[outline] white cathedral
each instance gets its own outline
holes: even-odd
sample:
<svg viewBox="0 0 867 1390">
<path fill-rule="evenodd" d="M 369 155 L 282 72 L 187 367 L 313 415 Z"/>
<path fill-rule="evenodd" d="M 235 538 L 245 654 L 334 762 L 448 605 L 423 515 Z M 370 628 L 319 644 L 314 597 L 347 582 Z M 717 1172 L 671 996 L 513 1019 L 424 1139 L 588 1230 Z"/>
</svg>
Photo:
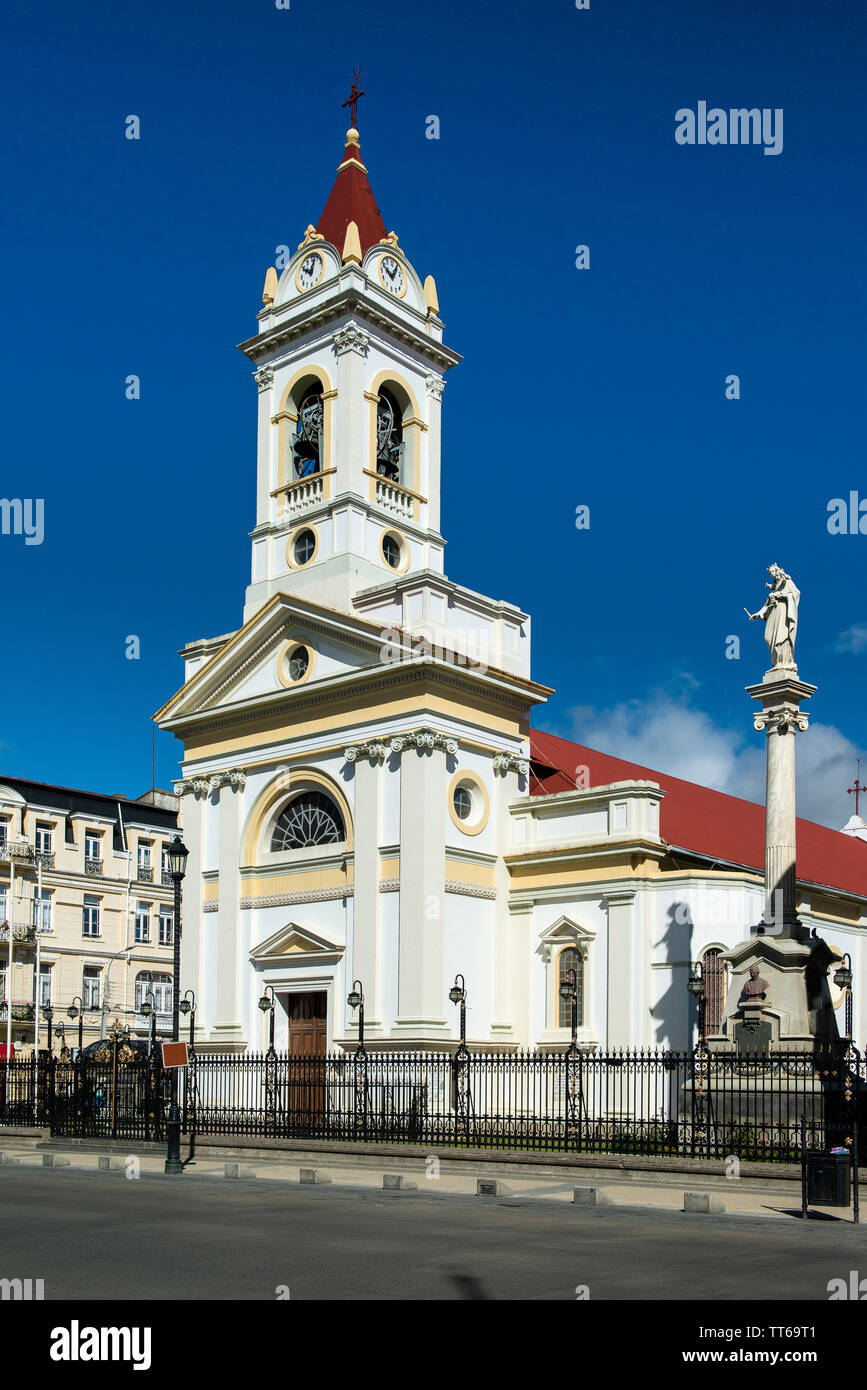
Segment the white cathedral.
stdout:
<svg viewBox="0 0 867 1390">
<path fill-rule="evenodd" d="M 276 1046 L 299 1054 L 357 1046 L 359 1013 L 347 1003 L 354 986 L 364 995 L 366 1044 L 377 1049 L 454 1048 L 459 1020 L 448 993 L 458 973 L 466 980 L 468 1046 L 493 1051 L 564 1047 L 571 1041 L 572 1004 L 560 996 L 564 977 L 577 987 L 577 1036 L 580 1047 L 687 1046 L 695 1041 L 696 1015 L 686 984 L 693 962 L 702 961 L 708 988 L 706 1032 L 717 1031 L 727 985 L 723 953 L 747 935 L 763 908 L 763 808 L 531 730 L 532 714 L 553 691 L 531 679 L 530 617 L 513 603 L 484 596 L 445 576 L 440 514 L 441 414 L 445 373 L 461 360 L 444 342 L 434 280 L 421 278 L 379 214 L 353 127 L 325 209 L 281 271 L 268 270 L 256 335 L 243 343 L 258 391 L 258 465 L 251 580 L 239 629 L 186 645 L 184 685 L 154 717 L 183 742 L 181 824 L 190 853 L 184 890 L 181 990 L 196 990 L 199 1049 L 225 1053 L 265 1047 L 269 1022 L 257 1005 L 269 985 L 276 1001 Z M 867 982 L 861 938 L 867 923 L 867 843 L 857 830 L 848 835 L 799 821 L 799 913 L 854 962 L 856 1006 Z"/>
</svg>

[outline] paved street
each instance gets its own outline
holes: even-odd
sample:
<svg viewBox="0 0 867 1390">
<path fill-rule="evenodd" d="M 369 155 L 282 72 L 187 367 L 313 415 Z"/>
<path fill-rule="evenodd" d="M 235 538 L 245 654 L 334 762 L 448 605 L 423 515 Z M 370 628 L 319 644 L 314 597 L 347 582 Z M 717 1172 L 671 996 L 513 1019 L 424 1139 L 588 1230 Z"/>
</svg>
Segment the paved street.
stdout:
<svg viewBox="0 0 867 1390">
<path fill-rule="evenodd" d="M 539 1198 L 491 1199 L 431 1192 L 385 1193 L 367 1188 L 312 1187 L 191 1175 L 173 1179 L 147 1172 L 129 1182 L 122 1173 L 6 1166 L 0 1170 L 0 1220 L 3 1232 L 0 1277 L 44 1278 L 46 1299 L 143 1299 L 274 1300 L 278 1286 L 288 1286 L 292 1300 L 467 1299 L 572 1300 L 577 1284 L 589 1285 L 591 1299 L 827 1300 L 827 1281 L 858 1267 L 867 1276 L 867 1229 L 824 1218 L 803 1223 L 765 1217 L 690 1216 L 664 1209 L 616 1208 L 594 1212 Z"/>
</svg>

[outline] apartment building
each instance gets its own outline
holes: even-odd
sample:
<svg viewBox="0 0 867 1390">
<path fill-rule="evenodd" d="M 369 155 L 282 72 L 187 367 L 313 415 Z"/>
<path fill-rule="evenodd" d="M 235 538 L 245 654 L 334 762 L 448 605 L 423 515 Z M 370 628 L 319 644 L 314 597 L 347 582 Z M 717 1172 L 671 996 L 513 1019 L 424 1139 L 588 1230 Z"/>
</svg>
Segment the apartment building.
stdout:
<svg viewBox="0 0 867 1390">
<path fill-rule="evenodd" d="M 151 1024 L 140 1008 L 144 1001 L 153 1005 L 156 1033 L 168 1035 L 172 1018 L 173 886 L 165 865 L 165 851 L 178 827 L 178 798 L 155 789 L 134 800 L 14 778 L 0 777 L 0 1042 L 21 1051 L 33 1047 L 37 1028 L 40 1049 L 46 1047 L 50 1026 L 53 1046 L 77 1047 L 80 1028 L 84 1046 L 100 1037 L 116 1016 L 139 1036 L 146 1037 Z"/>
</svg>

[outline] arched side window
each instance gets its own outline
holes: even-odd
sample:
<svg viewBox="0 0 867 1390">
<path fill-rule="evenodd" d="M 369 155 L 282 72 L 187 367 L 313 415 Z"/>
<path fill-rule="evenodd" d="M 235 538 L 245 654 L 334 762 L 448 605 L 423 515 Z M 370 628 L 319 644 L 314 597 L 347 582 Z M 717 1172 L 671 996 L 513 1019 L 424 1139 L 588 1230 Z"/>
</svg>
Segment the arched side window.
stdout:
<svg viewBox="0 0 867 1390">
<path fill-rule="evenodd" d="M 705 987 L 705 1009 L 704 1014 L 705 1036 L 718 1035 L 722 1026 L 724 1014 L 726 986 L 726 966 L 719 948 L 709 948 L 702 956 L 702 975 Z"/>
<path fill-rule="evenodd" d="M 376 472 L 394 482 L 400 482 L 404 452 L 402 418 L 403 413 L 394 395 L 386 388 L 382 388 L 379 393 L 376 421 Z"/>
<path fill-rule="evenodd" d="M 296 432 L 292 439 L 292 476 L 297 480 L 321 472 L 322 467 L 323 416 L 322 384 L 317 378 L 305 391 L 298 407 L 298 418 Z"/>
<path fill-rule="evenodd" d="M 577 1026 L 583 1026 L 584 982 L 584 958 L 576 947 L 567 947 L 559 952 L 556 980 L 558 1007 L 558 1027 L 563 1028 L 571 1028 L 572 1006 L 571 1000 L 563 998 L 559 992 L 561 984 L 567 979 L 569 970 L 573 971 L 577 987 Z"/>
<path fill-rule="evenodd" d="M 331 798 L 319 791 L 304 791 L 291 800 L 278 817 L 272 835 L 270 848 L 273 853 L 321 845 L 342 843 L 346 837 L 344 822 L 339 808 Z"/>
</svg>

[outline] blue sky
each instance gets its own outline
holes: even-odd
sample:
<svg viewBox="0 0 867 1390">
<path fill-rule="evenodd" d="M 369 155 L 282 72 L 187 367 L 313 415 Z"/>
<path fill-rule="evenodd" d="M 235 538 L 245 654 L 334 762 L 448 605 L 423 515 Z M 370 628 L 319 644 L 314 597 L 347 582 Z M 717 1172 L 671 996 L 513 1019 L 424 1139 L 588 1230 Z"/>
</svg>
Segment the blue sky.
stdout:
<svg viewBox="0 0 867 1390">
<path fill-rule="evenodd" d="M 867 491 L 863 438 L 863 68 L 867 15 L 854 1 L 829 8 L 797 0 L 698 6 L 691 0 L 519 4 L 355 5 L 318 0 L 234 3 L 64 6 L 9 4 L 0 70 L 5 111 L 0 275 L 5 312 L 2 496 L 45 499 L 44 544 L 0 535 L 5 665 L 0 772 L 136 795 L 151 784 L 151 714 L 181 682 L 178 647 L 239 625 L 254 516 L 256 394 L 236 344 L 253 333 L 265 267 L 321 213 L 341 151 L 351 67 L 362 66 L 361 144 L 379 206 L 421 275 L 435 274 L 448 342 L 464 355 L 444 395 L 443 521 L 450 578 L 521 605 L 534 616 L 534 677 L 558 689 L 539 725 L 760 799 L 760 745 L 743 688 L 766 669 L 761 631 L 741 610 L 759 606 L 770 561 L 790 569 L 801 589 L 800 674 L 817 685 L 811 733 L 800 741 L 801 809 L 836 825 L 849 816 L 855 752 L 864 747 L 866 536 L 829 535 L 828 501 Z M 707 105 L 784 109 L 784 149 L 676 144 L 675 111 Z M 176 776 L 179 744 L 157 735 L 157 783 Z M 141 376 L 141 401 L 123 398 L 128 374 Z M 575 530 L 576 505 L 591 506 L 590 531 Z M 124 118 L 141 117 L 141 140 L 124 139 Z M 741 400 L 724 399 L 727 374 L 740 376 Z M 125 659 L 126 635 L 141 637 L 141 660 Z M 590 270 L 575 269 L 576 245 L 590 245 Z M 725 659 L 728 635 L 742 637 L 741 660 Z M 425 139 L 427 115 L 440 116 L 440 140 Z"/>
</svg>

